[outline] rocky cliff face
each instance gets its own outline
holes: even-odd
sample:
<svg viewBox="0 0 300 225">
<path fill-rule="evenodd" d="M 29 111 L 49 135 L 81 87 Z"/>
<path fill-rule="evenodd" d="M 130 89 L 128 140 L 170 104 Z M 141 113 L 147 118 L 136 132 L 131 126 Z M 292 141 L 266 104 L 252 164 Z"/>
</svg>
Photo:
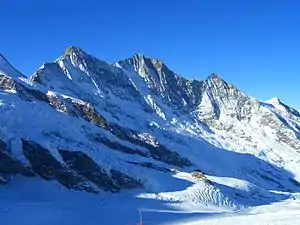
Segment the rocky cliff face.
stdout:
<svg viewBox="0 0 300 225">
<path fill-rule="evenodd" d="M 164 101 L 177 110 L 191 108 L 197 106 L 201 100 L 201 91 L 203 87 L 203 82 L 195 80 L 191 81 L 180 76 L 175 73 L 166 66 L 161 60 L 148 58 L 143 55 L 139 54 L 135 54 L 133 57 L 117 63 L 115 65 L 120 67 L 126 70 L 133 71 L 137 73 L 142 77 L 144 81 L 153 93 L 158 95 L 162 97 Z"/>
<path fill-rule="evenodd" d="M 55 182 L 69 189 L 81 190 L 96 193 L 102 190 L 114 192 L 129 189 L 144 188 L 151 191 L 158 172 L 168 173 L 171 177 L 175 170 L 192 171 L 196 169 L 213 174 L 217 171 L 226 170 L 244 177 L 256 184 L 259 178 L 267 182 L 263 177 L 279 181 L 269 185 L 283 190 L 297 188 L 287 179 L 292 178 L 294 183 L 298 180 L 277 171 L 260 171 L 265 166 L 260 160 L 256 166 L 248 164 L 229 166 L 221 156 L 212 154 L 219 148 L 232 152 L 249 154 L 266 161 L 284 167 L 300 161 L 300 117 L 299 112 L 278 101 L 262 102 L 252 98 L 226 82 L 216 74 L 212 74 L 205 81 L 189 80 L 177 74 L 167 67 L 161 60 L 148 58 L 138 53 L 130 58 L 111 65 L 96 58 L 76 47 L 70 47 L 54 62 L 46 63 L 28 79 L 15 69 L 2 56 L 0 63 L 0 110 L 1 114 L 0 143 L 0 183 L 7 183 L 18 174 L 28 177 L 39 177 L 50 182 Z M 205 149 L 212 149 L 209 153 Z"/>
</svg>

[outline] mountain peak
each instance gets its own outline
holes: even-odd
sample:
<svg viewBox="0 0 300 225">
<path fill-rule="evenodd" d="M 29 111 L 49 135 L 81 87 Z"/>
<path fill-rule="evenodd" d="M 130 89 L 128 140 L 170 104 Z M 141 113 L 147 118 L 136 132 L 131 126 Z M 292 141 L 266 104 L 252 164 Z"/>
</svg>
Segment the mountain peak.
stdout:
<svg viewBox="0 0 300 225">
<path fill-rule="evenodd" d="M 215 73 L 211 73 L 207 78 L 207 80 L 212 79 L 218 79 L 222 80 L 222 78 L 218 75 Z"/>
<path fill-rule="evenodd" d="M 88 59 L 95 59 L 95 57 L 91 55 L 79 47 L 75 46 L 71 46 L 67 47 L 62 55 L 53 62 L 58 62 L 67 58 L 71 58 L 72 61 L 80 61 Z"/>
<path fill-rule="evenodd" d="M 232 86 L 234 85 L 230 85 L 222 78 L 218 75 L 216 73 L 212 73 L 207 77 L 206 82 L 216 84 L 223 84 L 221 85 L 225 84 L 227 86 L 229 86 L 227 85 Z"/>
<path fill-rule="evenodd" d="M 134 53 L 132 57 L 133 58 L 140 59 L 147 58 L 144 54 L 140 53 Z"/>
<path fill-rule="evenodd" d="M 159 63 L 163 64 L 163 61 L 161 59 L 157 58 L 150 57 L 145 55 L 141 53 L 134 53 L 132 57 L 130 58 L 137 60 L 150 60 L 150 61 L 155 63 Z"/>
<path fill-rule="evenodd" d="M 118 66 L 128 70 L 133 70 L 141 74 L 148 74 L 150 70 L 159 72 L 158 71 L 158 70 L 161 71 L 164 69 L 170 70 L 168 68 L 161 59 L 149 57 L 143 54 L 139 53 L 134 53 L 131 57 L 123 60 L 121 60 L 115 63 L 115 65 L 119 65 Z"/>
<path fill-rule="evenodd" d="M 267 100 L 266 103 L 273 104 L 278 104 L 276 105 L 281 104 L 281 102 L 279 98 L 278 97 L 274 97 L 274 98 Z"/>
<path fill-rule="evenodd" d="M 64 56 L 72 54 L 81 55 L 88 54 L 79 47 L 75 46 L 70 46 L 68 47 L 67 48 L 64 53 Z"/>
</svg>

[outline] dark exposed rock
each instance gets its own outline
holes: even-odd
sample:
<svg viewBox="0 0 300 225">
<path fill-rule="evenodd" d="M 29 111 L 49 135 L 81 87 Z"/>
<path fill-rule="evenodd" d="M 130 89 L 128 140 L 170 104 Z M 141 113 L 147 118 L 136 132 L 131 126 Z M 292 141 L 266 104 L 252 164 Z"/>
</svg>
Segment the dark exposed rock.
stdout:
<svg viewBox="0 0 300 225">
<path fill-rule="evenodd" d="M 89 104 L 81 104 L 77 102 L 73 101 L 71 101 L 72 104 L 79 114 L 81 116 L 87 121 L 93 123 L 98 126 L 105 129 L 106 128 L 108 127 L 108 123 L 107 122 L 96 110 L 96 109 Z"/>
<path fill-rule="evenodd" d="M 0 151 L 0 174 L 5 175 L 9 175 L 20 174 L 26 176 L 30 176 L 28 177 L 34 176 L 30 169 L 23 165 L 21 163 L 14 159 L 10 157 L 7 153 Z"/>
<path fill-rule="evenodd" d="M 113 184 L 103 168 L 102 168 L 90 158 L 90 157 L 83 153 L 78 151 L 71 151 L 60 149 L 59 148 L 59 153 L 60 153 L 63 159 L 67 164 L 67 165 L 78 173 L 85 177 L 91 181 L 99 187 L 105 190 L 111 190 L 111 191 L 115 190 L 114 184 Z"/>
<path fill-rule="evenodd" d="M 42 147 L 42 146 L 35 142 L 22 139 L 22 143 L 23 151 L 25 156 L 29 161 L 33 170 L 41 177 L 46 180 L 57 180 L 61 184 L 69 189 L 81 190 L 85 190 L 85 191 L 97 193 L 97 190 L 91 185 L 89 183 L 84 177 L 78 175 L 68 168 L 64 166 L 59 162 L 51 155 L 50 151 Z"/>
<path fill-rule="evenodd" d="M 140 182 L 125 174 L 119 171 L 111 169 L 110 172 L 111 176 L 111 180 L 112 178 L 114 184 L 120 189 L 118 190 L 125 189 L 129 189 L 142 188 L 143 186 Z"/>
<path fill-rule="evenodd" d="M 176 109 L 183 110 L 189 110 L 195 106 L 198 105 L 202 98 L 202 94 L 201 91 L 203 87 L 203 82 L 199 81 L 191 81 L 184 78 L 178 75 L 171 70 L 159 59 L 145 57 L 144 55 L 140 54 L 134 54 L 132 58 L 117 62 L 122 68 L 130 70 L 134 70 L 140 74 L 144 78 L 148 85 L 150 89 L 153 93 L 161 96 L 165 102 L 171 106 Z"/>
<path fill-rule="evenodd" d="M 109 131 L 114 135 L 121 139 L 142 147 L 144 147 L 150 151 L 150 155 L 153 159 L 157 160 L 173 165 L 182 167 L 183 166 L 190 166 L 191 164 L 188 159 L 181 157 L 178 153 L 170 151 L 165 147 L 161 145 L 153 146 L 145 142 L 145 140 L 141 140 L 136 133 L 136 132 L 130 129 L 124 128 L 116 124 L 108 123 L 91 105 L 87 104 L 81 104 L 77 102 L 72 101 L 73 106 L 84 119 L 95 124 L 100 127 Z M 121 146 L 120 144 L 112 142 L 107 139 L 101 138 L 100 142 L 110 147 L 115 150 L 122 151 L 126 153 L 133 154 L 137 154 L 144 157 L 149 156 L 143 152 L 138 150 L 134 150 L 125 146 Z M 97 141 L 97 137 L 94 137 L 97 142 L 99 139 Z"/>
<path fill-rule="evenodd" d="M 158 166 L 150 162 L 135 162 L 127 161 L 127 163 L 140 166 L 143 167 L 152 169 L 163 172 L 172 172 L 172 170 L 171 169 Z"/>
<path fill-rule="evenodd" d="M 17 86 L 16 88 L 17 84 L 16 83 L 12 78 L 5 75 L 0 74 L 0 89 L 5 90 L 17 90 Z"/>
<path fill-rule="evenodd" d="M 22 92 L 22 95 L 26 95 L 28 99 L 42 101 L 48 103 L 49 103 L 49 102 L 48 98 L 46 94 L 38 90 L 30 88 L 24 85 L 21 85 L 20 83 L 21 90 L 20 88 L 20 92 Z"/>
<path fill-rule="evenodd" d="M 0 139 L 0 152 L 3 152 L 9 150 L 7 148 L 7 144 L 3 141 Z"/>
<path fill-rule="evenodd" d="M 15 91 L 21 99 L 28 101 L 30 101 L 30 99 L 26 95 L 22 89 L 22 85 L 18 82 L 16 81 L 12 78 L 5 75 L 0 74 L 0 89 L 4 90 L 8 90 Z"/>
<path fill-rule="evenodd" d="M 283 118 L 279 117 L 277 117 L 271 113 L 263 113 L 261 118 L 260 122 L 263 126 L 267 126 L 275 130 L 278 141 L 282 142 L 286 144 L 292 148 L 297 149 L 295 150 L 300 150 L 300 140 L 294 137 L 296 137 L 296 136 L 292 129 L 287 129 L 288 124 Z"/>
<path fill-rule="evenodd" d="M 128 189 L 142 187 L 140 183 L 132 178 L 122 173 L 115 170 L 110 170 L 110 175 L 100 166 L 87 155 L 81 152 L 77 151 L 71 151 L 60 149 L 59 148 L 59 152 L 63 158 L 66 163 L 74 170 L 79 174 L 85 177 L 89 180 L 95 184 L 100 188 L 104 190 L 114 192 L 119 191 L 122 189 Z"/>
<path fill-rule="evenodd" d="M 115 141 L 112 141 L 107 138 L 104 137 L 96 134 L 90 137 L 90 138 L 94 143 L 95 141 L 105 145 L 109 148 L 117 151 L 129 154 L 135 154 L 144 157 L 149 157 L 149 154 L 146 153 L 140 150 L 131 148 L 121 144 Z"/>
<path fill-rule="evenodd" d="M 21 99 L 28 101 L 36 100 L 40 101 L 49 102 L 46 94 L 38 90 L 31 88 L 24 84 L 23 84 L 19 81 L 17 81 L 5 75 L 1 75 L 0 73 L 0 89 L 7 90 L 13 90 L 18 94 Z"/>
<path fill-rule="evenodd" d="M 49 151 L 38 144 L 32 141 L 27 141 L 23 139 L 22 138 L 22 143 L 23 151 L 25 156 L 29 161 L 33 169 L 38 175 L 47 180 L 51 180 L 55 179 L 57 175 L 57 171 L 63 171 L 64 169 L 60 163 L 53 157 Z"/>
<path fill-rule="evenodd" d="M 47 97 L 51 106 L 58 110 L 62 112 L 64 112 L 71 116 L 77 117 L 77 115 L 73 107 L 69 102 L 65 100 L 60 97 L 52 95 L 47 95 Z"/>
<path fill-rule="evenodd" d="M 219 119 L 221 109 L 233 112 L 230 116 L 235 117 L 239 120 L 243 120 L 248 119 L 251 115 L 251 110 L 258 108 L 258 102 L 251 99 L 246 95 L 240 91 L 234 86 L 229 84 L 222 79 L 216 74 L 211 74 L 205 82 L 204 86 L 204 90 L 209 97 L 211 101 L 212 105 L 214 109 L 214 115 Z"/>
<path fill-rule="evenodd" d="M 189 160 L 185 158 L 180 156 L 177 152 L 173 152 L 169 150 L 165 147 L 161 145 L 155 146 L 148 145 L 148 148 L 151 154 L 151 156 L 153 159 L 161 161 L 171 165 L 182 167 L 186 166 L 190 166 L 192 165 L 190 161 Z"/>
<path fill-rule="evenodd" d="M 23 165 L 18 161 L 12 158 L 8 153 L 7 147 L 6 143 L 1 140 L 0 141 L 0 175 L 5 176 L 9 175 L 20 174 L 26 176 L 34 176 L 30 169 Z"/>
<path fill-rule="evenodd" d="M 137 132 L 132 130 L 123 128 L 119 126 L 116 124 L 111 123 L 109 124 L 111 133 L 123 140 L 127 141 L 131 143 L 145 148 L 149 150 L 151 158 L 172 165 L 182 167 L 186 166 L 190 166 L 192 165 L 190 161 L 189 160 L 185 158 L 180 156 L 177 152 L 174 152 L 169 150 L 165 147 L 158 143 L 154 146 L 148 143 L 147 144 L 147 140 L 143 140 L 138 136 Z"/>
</svg>

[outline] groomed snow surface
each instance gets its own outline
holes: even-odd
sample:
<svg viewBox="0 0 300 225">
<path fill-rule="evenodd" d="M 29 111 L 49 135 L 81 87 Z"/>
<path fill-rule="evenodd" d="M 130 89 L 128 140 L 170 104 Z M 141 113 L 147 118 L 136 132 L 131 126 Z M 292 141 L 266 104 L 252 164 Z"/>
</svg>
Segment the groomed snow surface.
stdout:
<svg viewBox="0 0 300 225">
<path fill-rule="evenodd" d="M 137 191 L 127 191 L 117 194 L 104 193 L 97 195 L 67 190 L 54 183 L 48 182 L 35 178 L 31 180 L 20 177 L 16 179 L 9 185 L 1 187 L 0 196 L 0 211 L 1 225 L 17 225 L 21 224 L 36 225 L 97 225 L 101 224 L 110 225 L 134 225 L 139 222 L 140 212 L 142 213 L 143 221 L 143 225 L 173 224 L 178 225 L 187 224 L 191 225 L 206 224 L 210 225 L 215 224 L 267 224 L 271 225 L 292 224 L 300 224 L 300 196 L 292 195 L 287 200 L 267 205 L 247 208 L 240 207 L 232 202 L 216 189 L 203 181 L 195 181 L 187 173 L 179 173 L 174 176 L 186 182 L 195 182 L 192 186 L 186 190 L 163 193 L 144 194 Z M 245 187 L 248 185 L 241 181 L 223 178 L 209 177 L 209 179 L 219 182 L 231 183 L 239 188 Z M 201 198 L 210 201 L 200 205 Z"/>
</svg>

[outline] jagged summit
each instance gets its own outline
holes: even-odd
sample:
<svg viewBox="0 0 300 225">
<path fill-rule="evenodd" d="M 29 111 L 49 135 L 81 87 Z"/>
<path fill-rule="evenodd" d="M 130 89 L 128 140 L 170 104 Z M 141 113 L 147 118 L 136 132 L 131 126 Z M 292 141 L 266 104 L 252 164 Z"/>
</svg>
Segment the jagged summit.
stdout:
<svg viewBox="0 0 300 225">
<path fill-rule="evenodd" d="M 207 78 L 207 80 L 210 79 L 222 79 L 219 75 L 215 73 L 211 73 Z"/>
<path fill-rule="evenodd" d="M 153 58 L 148 57 L 143 54 L 139 53 L 135 53 L 132 57 L 122 60 L 121 60 L 114 64 L 118 65 L 117 66 L 127 70 L 132 70 L 137 72 L 141 75 L 144 76 L 154 74 L 159 75 L 157 74 L 164 71 L 161 71 L 163 67 L 169 70 L 167 66 L 165 65 L 161 59 Z"/>
<path fill-rule="evenodd" d="M 202 81 L 187 79 L 177 74 L 167 67 L 161 59 L 154 58 L 150 58 L 140 53 L 136 53 L 130 58 L 123 60 L 111 65 L 94 57 L 78 47 L 70 46 L 65 50 L 65 54 L 58 60 L 54 63 L 45 66 L 34 75 L 31 79 L 48 87 L 52 87 L 60 92 L 72 96 L 79 96 L 84 99 L 90 97 L 91 93 L 97 93 L 104 97 L 108 93 L 119 93 L 116 97 L 122 99 L 132 99 L 133 95 L 135 100 L 139 96 L 147 100 L 141 104 L 149 106 L 164 118 L 168 115 L 160 113 L 158 108 L 161 103 L 158 100 L 156 104 L 151 98 L 161 98 L 162 103 L 167 103 L 169 107 L 177 111 L 191 112 L 195 111 L 202 117 L 214 117 L 218 118 L 224 114 L 231 112 L 232 117 L 240 119 L 251 117 L 251 110 L 257 107 L 257 102 L 253 100 L 234 86 L 228 83 L 215 73 L 210 74 L 206 80 Z M 80 86 L 86 87 L 82 91 Z M 145 88 L 150 89 L 145 93 Z"/>
<path fill-rule="evenodd" d="M 139 60 L 147 58 L 150 58 L 141 53 L 135 53 L 131 56 L 133 57 L 127 58 L 130 59 L 131 58 Z"/>
<path fill-rule="evenodd" d="M 222 78 L 223 77 L 215 73 L 211 73 L 206 79 L 205 81 L 208 83 L 217 83 L 232 87 L 233 88 L 235 88 L 235 86 L 231 84 L 229 84 Z"/>
<path fill-rule="evenodd" d="M 70 46 L 68 47 L 67 47 L 63 55 L 68 55 L 74 53 L 74 54 L 83 55 L 87 54 L 86 52 L 79 47 L 75 46 Z"/>
<path fill-rule="evenodd" d="M 137 60 L 143 60 L 147 59 L 145 60 L 150 60 L 155 62 L 159 62 L 163 63 L 163 60 L 159 58 L 154 57 L 150 57 L 142 53 L 135 53 L 132 55 L 133 56 L 127 59 L 132 59 L 130 58 Z"/>
<path fill-rule="evenodd" d="M 81 48 L 77 46 L 68 46 L 63 53 L 55 62 L 62 60 L 68 57 L 75 59 L 75 58 L 83 60 L 86 59 L 94 59 L 95 57 L 85 51 Z"/>
<path fill-rule="evenodd" d="M 300 121 L 299 116 L 300 118 L 300 113 L 295 109 L 283 103 L 278 97 L 275 97 L 271 99 L 264 102 L 266 103 L 273 106 L 276 110 L 282 112 L 280 113 L 285 113 L 285 114 L 295 118 Z M 299 130 L 300 132 L 300 128 L 299 126 Z"/>
<path fill-rule="evenodd" d="M 155 68 L 164 67 L 168 68 L 165 64 L 162 59 L 153 57 L 146 56 L 145 54 L 139 53 L 134 53 L 132 56 L 123 60 L 120 60 L 116 63 L 114 63 L 123 67 L 127 67 L 129 66 L 125 64 L 134 65 L 140 65 L 140 66 L 144 65 L 149 67 L 154 66 Z"/>
</svg>

